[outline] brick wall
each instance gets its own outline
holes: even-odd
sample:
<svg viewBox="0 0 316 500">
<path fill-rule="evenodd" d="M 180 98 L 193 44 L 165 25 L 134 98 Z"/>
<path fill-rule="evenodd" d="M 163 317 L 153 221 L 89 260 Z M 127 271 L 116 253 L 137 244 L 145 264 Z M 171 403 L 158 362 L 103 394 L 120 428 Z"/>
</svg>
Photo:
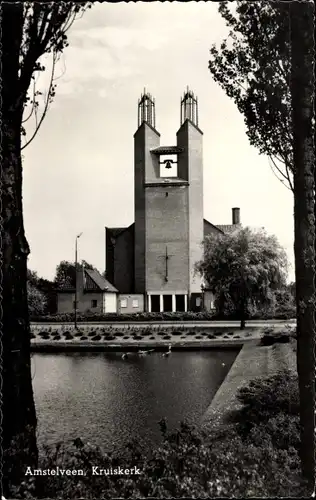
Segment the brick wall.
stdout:
<svg viewBox="0 0 316 500">
<path fill-rule="evenodd" d="M 93 292 L 78 295 L 78 299 L 77 310 L 83 313 L 88 311 L 100 313 L 104 313 L 104 302 L 103 293 Z M 74 312 L 75 292 L 61 292 L 57 294 L 58 299 L 58 313 L 70 313 Z M 92 307 L 92 300 L 97 300 L 97 307 Z"/>
<path fill-rule="evenodd" d="M 188 186 L 177 186 L 159 185 L 154 187 L 146 187 L 146 290 L 152 291 L 188 290 L 188 265 L 189 261 L 188 246 Z M 166 247 L 168 255 L 168 281 L 165 280 L 166 276 Z"/>
<path fill-rule="evenodd" d="M 132 313 L 143 312 L 144 310 L 144 296 L 141 294 L 119 294 L 118 299 L 118 312 L 123 314 L 126 313 Z"/>
<path fill-rule="evenodd" d="M 146 222 L 145 211 L 145 199 L 144 182 L 156 179 L 159 175 L 159 169 L 158 158 L 149 151 L 158 147 L 160 143 L 160 137 L 159 133 L 147 124 L 143 122 L 134 136 L 134 172 L 135 178 L 134 182 L 135 226 L 135 243 L 134 266 L 134 291 L 137 293 L 144 293 L 146 285 L 145 270 L 145 226 Z"/>
<path fill-rule="evenodd" d="M 117 236 L 114 248 L 114 272 L 112 284 L 122 293 L 130 293 L 133 291 L 134 283 L 134 224 Z"/>
<path fill-rule="evenodd" d="M 203 164 L 202 133 L 191 121 L 186 120 L 180 128 L 177 134 L 177 145 L 184 148 L 184 152 L 179 155 L 179 176 L 189 181 L 188 203 L 189 221 L 189 259 L 190 281 L 189 288 L 191 293 L 200 293 L 202 281 L 200 276 L 195 274 L 194 269 L 195 264 L 203 258 L 203 251 L 202 242 L 204 238 L 203 207 Z"/>
</svg>

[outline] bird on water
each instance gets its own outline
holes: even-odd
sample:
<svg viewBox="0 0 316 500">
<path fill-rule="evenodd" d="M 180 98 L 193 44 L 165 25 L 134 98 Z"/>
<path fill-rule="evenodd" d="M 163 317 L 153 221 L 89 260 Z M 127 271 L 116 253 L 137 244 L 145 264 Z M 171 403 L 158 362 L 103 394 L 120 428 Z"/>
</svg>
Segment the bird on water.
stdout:
<svg viewBox="0 0 316 500">
<path fill-rule="evenodd" d="M 168 357 L 171 353 L 171 346 L 172 348 L 171 344 L 169 344 L 168 349 L 168 351 L 162 354 L 164 355 L 161 356 L 165 357 Z"/>
</svg>

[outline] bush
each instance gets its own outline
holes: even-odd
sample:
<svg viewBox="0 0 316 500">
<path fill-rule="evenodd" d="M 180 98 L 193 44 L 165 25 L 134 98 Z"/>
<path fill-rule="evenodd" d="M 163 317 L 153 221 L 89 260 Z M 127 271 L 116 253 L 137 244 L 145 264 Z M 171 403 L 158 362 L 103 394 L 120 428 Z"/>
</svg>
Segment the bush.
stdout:
<svg viewBox="0 0 316 500">
<path fill-rule="evenodd" d="M 81 340 L 83 341 L 88 340 L 88 337 L 86 336 L 81 336 L 80 339 Z"/>
<path fill-rule="evenodd" d="M 96 335 L 92 337 L 91 340 L 93 341 L 97 341 L 101 340 L 101 336 L 100 335 Z"/>
<path fill-rule="evenodd" d="M 194 312 L 187 311 L 189 312 L 175 312 L 153 313 L 143 312 L 130 314 L 104 313 L 106 314 L 96 313 L 90 313 L 80 314 L 76 317 L 78 322 L 100 322 L 104 321 L 117 322 L 127 322 L 150 321 L 188 321 L 211 320 L 215 319 L 214 313 L 206 311 Z M 34 322 L 51 322 L 74 323 L 74 313 L 65 313 L 63 314 L 58 314 L 41 316 L 31 315 L 30 321 Z"/>
<path fill-rule="evenodd" d="M 57 466 L 86 470 L 87 474 L 79 482 L 77 477 L 36 476 L 36 491 L 32 490 L 32 498 L 83 498 L 90 500 L 97 498 L 109 499 L 114 498 L 174 498 L 185 497 L 189 498 L 236 497 L 242 498 L 253 497 L 287 497 L 290 492 L 293 497 L 310 496 L 307 491 L 297 484 L 296 478 L 299 474 L 299 458 L 295 447 L 291 445 L 284 449 L 282 440 L 275 448 L 272 443 L 274 439 L 279 440 L 278 433 L 285 437 L 283 417 L 274 416 L 269 425 L 272 438 L 263 428 L 253 431 L 253 443 L 244 442 L 234 430 L 220 439 L 215 435 L 210 443 L 206 435 L 192 427 L 182 423 L 179 430 L 169 432 L 165 421 L 161 421 L 162 444 L 154 450 L 145 452 L 141 442 L 137 441 L 132 442 L 120 453 L 110 454 L 102 453 L 100 449 L 84 443 L 78 438 L 67 449 L 60 442 L 55 449 L 46 447 L 46 454 L 39 465 L 41 469 L 53 469 Z M 136 464 L 142 474 L 131 477 L 92 476 L 92 466 L 96 464 L 102 469 L 125 464 Z M 28 479 L 18 493 L 28 488 Z M 12 497 L 17 498 L 17 491 L 13 491 Z M 292 421 L 290 431 L 295 432 Z"/>
<path fill-rule="evenodd" d="M 64 333 L 65 340 L 72 340 L 74 338 L 72 334 L 68 333 L 66 333 L 65 335 Z"/>
<path fill-rule="evenodd" d="M 267 329 L 263 331 L 263 335 L 261 338 L 261 345 L 265 346 L 269 346 L 273 345 L 277 343 L 289 343 L 292 339 L 296 338 L 296 330 L 289 329 L 281 332 L 280 331 L 275 332 L 272 328 L 267 328 Z"/>
<path fill-rule="evenodd" d="M 104 334 L 103 339 L 107 341 L 112 341 L 116 339 L 117 338 L 113 335 L 105 335 Z"/>
<path fill-rule="evenodd" d="M 61 336 L 59 335 L 55 335 L 54 337 L 53 335 L 53 340 L 60 340 L 61 338 Z"/>
<path fill-rule="evenodd" d="M 288 371 L 282 371 L 272 377 L 266 378 L 262 380 L 254 380 L 246 387 L 240 389 L 237 398 L 243 405 L 243 407 L 236 417 L 236 422 L 238 425 L 238 429 L 242 436 L 247 436 L 254 426 L 258 426 L 266 424 L 270 419 L 280 414 L 284 415 L 299 416 L 299 396 L 297 376 Z"/>
</svg>

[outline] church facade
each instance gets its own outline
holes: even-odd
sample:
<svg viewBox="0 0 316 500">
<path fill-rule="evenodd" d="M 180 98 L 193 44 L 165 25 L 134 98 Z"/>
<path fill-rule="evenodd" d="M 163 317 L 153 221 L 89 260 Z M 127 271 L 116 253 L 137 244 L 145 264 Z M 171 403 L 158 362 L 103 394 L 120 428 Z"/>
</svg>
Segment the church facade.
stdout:
<svg viewBox="0 0 316 500">
<path fill-rule="evenodd" d="M 124 301 L 117 308 L 123 313 L 125 304 L 129 312 L 143 310 L 150 312 L 198 310 L 205 304 L 205 292 L 201 277 L 194 272 L 195 263 L 203 258 L 203 241 L 206 236 L 236 230 L 240 225 L 240 208 L 232 208 L 232 224 L 221 226 L 210 223 L 203 216 L 203 133 L 199 127 L 198 116 L 198 101 L 193 92 L 187 89 L 181 100 L 180 115 L 180 127 L 176 134 L 176 144 L 172 146 L 164 146 L 160 144 L 160 134 L 156 128 L 156 114 L 154 98 L 144 91 L 138 103 L 138 128 L 134 136 L 134 223 L 127 227 L 113 228 L 106 227 L 106 268 L 107 278 L 119 292 Z M 128 307 L 128 298 L 134 306 Z"/>
</svg>

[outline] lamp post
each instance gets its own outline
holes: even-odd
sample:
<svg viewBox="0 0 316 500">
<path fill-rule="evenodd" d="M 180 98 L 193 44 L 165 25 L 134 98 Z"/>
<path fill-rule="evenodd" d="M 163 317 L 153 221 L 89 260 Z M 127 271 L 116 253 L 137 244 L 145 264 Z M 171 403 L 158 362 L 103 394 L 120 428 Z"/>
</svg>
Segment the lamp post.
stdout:
<svg viewBox="0 0 316 500">
<path fill-rule="evenodd" d="M 77 331 L 77 315 L 78 291 L 77 286 L 78 282 L 77 278 L 78 250 L 78 240 L 82 234 L 81 232 L 80 234 L 76 236 L 75 243 L 75 289 L 74 316 L 74 326 Z"/>
</svg>

